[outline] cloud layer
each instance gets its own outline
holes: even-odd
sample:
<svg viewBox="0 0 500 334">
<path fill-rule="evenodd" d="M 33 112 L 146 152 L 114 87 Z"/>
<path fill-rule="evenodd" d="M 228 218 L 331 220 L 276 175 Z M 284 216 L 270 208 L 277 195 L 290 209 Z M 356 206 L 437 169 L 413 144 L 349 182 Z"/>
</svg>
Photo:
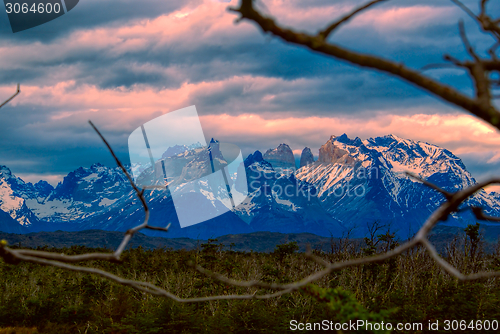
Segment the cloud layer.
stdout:
<svg viewBox="0 0 500 334">
<path fill-rule="evenodd" d="M 351 137 L 367 138 L 393 133 L 402 137 L 424 141 L 445 147 L 462 157 L 477 178 L 492 174 L 500 165 L 500 140 L 497 132 L 477 120 L 405 83 L 378 73 L 362 70 L 264 35 L 251 22 L 234 23 L 236 16 L 226 10 L 231 3 L 208 0 L 178 1 L 120 1 L 119 7 L 114 1 L 85 0 L 69 13 L 47 24 L 13 35 L 2 16 L 0 20 L 0 100 L 11 95 L 17 82 L 21 82 L 22 94 L 0 111 L 0 161 L 28 179 L 49 178 L 53 183 L 70 170 L 97 162 L 112 164 L 111 158 L 87 123 L 90 118 L 103 132 L 124 161 L 128 161 L 127 136 L 141 124 L 165 113 L 191 105 L 196 105 L 207 136 L 239 144 L 247 154 L 256 149 L 264 150 L 286 141 L 297 153 L 306 145 L 316 150 L 333 134 L 347 133 Z M 331 41 L 361 51 L 379 55 L 419 68 L 427 64 L 442 62 L 442 54 L 449 53 L 459 58 L 465 56 L 457 31 L 457 20 L 465 18 L 469 36 L 478 49 L 486 47 L 490 40 L 479 33 L 469 18 L 451 3 L 426 0 L 400 2 L 387 2 L 357 17 L 331 37 Z M 260 7 L 285 25 L 313 33 L 353 8 L 360 1 L 295 1 L 273 0 L 260 2 Z M 461 71 L 442 69 L 426 73 L 467 93 L 471 92 L 469 79 Z M 493 3 L 490 12 L 500 9 L 500 4 Z M 475 1 L 466 1 L 474 9 Z"/>
</svg>

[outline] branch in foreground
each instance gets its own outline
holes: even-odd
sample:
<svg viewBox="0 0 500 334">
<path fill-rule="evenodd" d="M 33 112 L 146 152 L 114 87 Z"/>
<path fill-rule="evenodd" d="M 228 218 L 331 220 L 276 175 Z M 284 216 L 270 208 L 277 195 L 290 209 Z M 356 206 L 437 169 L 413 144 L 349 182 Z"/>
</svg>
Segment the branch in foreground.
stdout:
<svg viewBox="0 0 500 334">
<path fill-rule="evenodd" d="M 258 289 L 251 294 L 241 295 L 225 295 L 183 299 L 165 290 L 146 282 L 129 280 L 95 268 L 81 267 L 67 264 L 73 262 L 97 260 L 120 261 L 120 256 L 134 234 L 144 228 L 167 231 L 169 227 L 163 228 L 148 226 L 149 210 L 144 195 L 144 188 L 139 190 L 129 174 L 119 160 L 106 140 L 94 125 L 90 123 L 107 147 L 118 165 L 123 171 L 140 200 L 145 212 L 145 217 L 143 223 L 127 231 L 118 249 L 113 254 L 97 253 L 71 256 L 31 250 L 15 250 L 8 247 L 6 242 L 0 242 L 0 256 L 8 263 L 14 264 L 24 261 L 57 267 L 78 272 L 93 273 L 144 292 L 169 298 L 179 302 L 194 302 L 214 300 L 241 299 L 264 299 L 276 297 L 299 289 L 310 283 L 318 280 L 336 270 L 371 263 L 385 261 L 419 245 L 424 246 L 437 264 L 450 274 L 462 280 L 470 280 L 500 276 L 500 272 L 495 271 L 464 275 L 440 257 L 432 244 L 428 241 L 428 234 L 438 222 L 444 220 L 453 212 L 458 212 L 459 205 L 481 188 L 490 184 L 500 183 L 500 179 L 494 179 L 475 185 L 454 193 L 448 192 L 414 175 L 410 175 L 443 194 L 447 199 L 426 221 L 415 237 L 391 251 L 373 256 L 332 263 L 308 253 L 305 255 L 325 268 L 296 282 L 288 284 L 268 283 L 256 280 L 246 281 L 235 280 L 193 264 L 194 268 L 206 276 L 233 286 L 279 290 L 275 293 L 258 295 Z M 500 112 L 492 105 L 489 90 L 491 85 L 486 76 L 489 72 L 500 72 L 500 63 L 493 53 L 490 60 L 474 57 L 473 61 L 460 61 L 449 56 L 445 58 L 457 66 L 467 69 L 475 81 L 476 97 L 471 98 L 454 89 L 403 65 L 378 57 L 355 52 L 325 41 L 326 37 L 340 25 L 364 10 L 381 1 L 373 1 L 332 24 L 316 36 L 300 33 L 280 27 L 274 20 L 263 16 L 253 8 L 253 0 L 242 0 L 240 7 L 232 10 L 241 14 L 241 19 L 247 19 L 256 22 L 265 32 L 269 32 L 291 43 L 305 46 L 314 51 L 346 61 L 356 65 L 381 71 L 392 75 L 423 89 L 431 94 L 466 110 L 500 129 Z M 482 0 L 481 13 L 478 17 L 484 31 L 492 32 L 495 37 L 500 33 L 499 20 L 494 20 L 485 14 L 486 0 Z M 463 41 L 469 51 L 473 51 L 468 42 L 463 32 Z M 481 212 L 482 216 L 475 217 L 492 219 Z"/>
<path fill-rule="evenodd" d="M 300 281 L 288 284 L 272 284 L 256 281 L 236 281 L 217 273 L 214 273 L 200 266 L 194 266 L 198 271 L 212 278 L 234 286 L 247 287 L 259 287 L 273 289 L 286 289 L 294 291 L 299 289 L 310 283 L 318 280 L 334 271 L 349 267 L 385 261 L 419 245 L 424 246 L 432 258 L 447 272 L 451 275 L 461 280 L 474 280 L 500 276 L 500 271 L 483 272 L 467 275 L 462 274 L 450 264 L 440 257 L 432 244 L 428 241 L 428 236 L 433 227 L 440 221 L 444 221 L 453 212 L 457 212 L 460 205 L 468 198 L 481 189 L 492 184 L 500 184 L 500 178 L 493 178 L 493 179 L 473 185 L 467 188 L 452 194 L 447 192 L 450 196 L 427 220 L 417 233 L 414 238 L 402 244 L 393 250 L 388 252 L 369 257 L 354 259 L 342 262 L 331 263 L 309 253 L 305 255 L 326 268 L 306 277 Z M 445 191 L 429 182 L 424 180 L 413 174 L 407 172 L 407 174 L 441 192 Z"/>
<path fill-rule="evenodd" d="M 17 89 L 15 94 L 10 97 L 10 98 L 3 102 L 0 106 L 0 108 L 7 104 L 8 103 L 17 96 L 20 92 L 20 85 L 18 82 L 17 87 Z"/>
<path fill-rule="evenodd" d="M 306 256 L 325 268 L 295 282 L 287 284 L 268 283 L 257 280 L 243 281 L 233 279 L 206 269 L 199 265 L 190 263 L 198 272 L 217 281 L 236 287 L 257 288 L 252 294 L 234 295 L 224 295 L 189 298 L 181 298 L 155 285 L 145 282 L 129 280 L 99 269 L 71 265 L 63 262 L 74 262 L 94 259 L 107 260 L 116 260 L 115 254 L 104 254 L 98 253 L 73 256 L 68 256 L 46 252 L 29 250 L 15 250 L 8 247 L 5 241 L 0 242 L 0 255 L 7 263 L 16 264 L 22 261 L 52 266 L 72 271 L 96 274 L 119 283 L 147 293 L 172 299 L 178 302 L 198 302 L 216 300 L 255 299 L 268 299 L 299 290 L 309 284 L 318 280 L 334 271 L 350 267 L 385 261 L 419 245 L 425 247 L 430 255 L 436 262 L 440 266 L 451 275 L 461 280 L 474 280 L 500 276 L 500 272 L 496 271 L 483 272 L 466 275 L 462 274 L 450 264 L 440 257 L 433 245 L 428 241 L 428 235 L 432 229 L 439 221 L 444 220 L 450 213 L 458 211 L 459 205 L 472 195 L 484 187 L 491 184 L 500 184 L 500 179 L 496 178 L 469 187 L 454 193 L 448 193 L 447 200 L 431 215 L 413 238 L 394 249 L 384 253 L 369 257 L 352 259 L 347 261 L 331 263 L 312 254 L 309 249 Z M 439 191 L 444 192 L 440 188 L 408 172 L 409 175 Z M 257 294 L 259 288 L 271 290 L 281 290 L 276 292 L 262 295 Z M 137 196 L 142 196 L 143 192 L 139 191 Z M 133 229 L 138 230 L 144 223 Z"/>
<path fill-rule="evenodd" d="M 386 0 L 374 0 L 356 9 L 347 15 L 340 19 L 334 22 L 329 26 L 320 32 L 319 31 L 318 36 L 324 38 L 322 39 L 327 39 L 328 36 L 336 29 L 342 24 L 347 22 L 348 21 L 353 17 L 363 11 L 371 7 L 372 6 L 381 2 L 388 1 Z"/>
<path fill-rule="evenodd" d="M 335 23 L 326 28 L 316 36 L 282 27 L 274 19 L 264 16 L 253 7 L 253 0 L 241 0 L 240 6 L 236 8 L 229 8 L 229 10 L 240 14 L 239 22 L 244 19 L 255 22 L 264 32 L 268 32 L 290 43 L 307 47 L 313 51 L 342 60 L 355 65 L 387 73 L 422 89 L 430 94 L 467 111 L 500 129 L 500 112 L 493 104 L 490 97 L 484 93 L 489 90 L 483 87 L 488 84 L 487 71 L 498 70 L 500 63 L 495 57 L 487 61 L 480 59 L 465 63 L 464 67 L 468 67 L 470 74 L 474 76 L 477 93 L 476 97 L 470 97 L 451 87 L 406 66 L 381 57 L 361 53 L 327 42 L 323 36 L 328 34 L 337 27 Z M 483 12 L 479 17 L 484 31 L 500 31 L 498 24 Z M 372 2 L 346 17 L 347 21 L 363 9 L 367 8 L 377 2 Z M 343 23 L 343 18 L 336 23 Z"/>
<path fill-rule="evenodd" d="M 89 121 L 90 124 L 102 140 L 108 149 L 118 165 L 122 170 L 140 200 L 145 212 L 145 217 L 143 223 L 127 231 L 120 245 L 114 253 L 93 253 L 68 256 L 69 255 L 34 250 L 14 249 L 8 247 L 7 241 L 3 240 L 0 241 L 0 255 L 6 263 L 13 264 L 17 264 L 23 261 L 44 265 L 48 265 L 72 271 L 96 274 L 116 282 L 123 285 L 129 286 L 140 291 L 169 298 L 179 302 L 198 302 L 216 300 L 243 299 L 267 299 L 282 295 L 293 291 L 288 289 L 269 294 L 258 295 L 256 290 L 253 294 L 239 295 L 226 295 L 202 297 L 190 298 L 181 298 L 165 290 L 150 283 L 126 279 L 105 271 L 99 269 L 72 265 L 67 263 L 98 260 L 106 260 L 112 262 L 121 262 L 120 257 L 133 235 L 141 229 L 148 229 L 164 231 L 168 232 L 170 224 L 165 228 L 152 226 L 148 225 L 149 215 L 149 209 L 146 201 L 144 197 L 144 189 L 139 190 L 128 172 L 116 155 L 107 141 L 93 123 Z"/>
<path fill-rule="evenodd" d="M 500 217 L 496 217 L 487 215 L 483 212 L 482 208 L 476 207 L 471 207 L 471 209 L 477 219 L 482 220 L 493 222 L 500 222 Z"/>
</svg>

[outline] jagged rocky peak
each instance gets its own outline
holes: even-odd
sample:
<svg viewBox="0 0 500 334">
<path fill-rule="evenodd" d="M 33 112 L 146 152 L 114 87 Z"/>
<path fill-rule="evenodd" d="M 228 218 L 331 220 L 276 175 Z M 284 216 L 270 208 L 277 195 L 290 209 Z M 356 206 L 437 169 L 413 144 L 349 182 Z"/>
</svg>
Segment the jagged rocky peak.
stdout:
<svg viewBox="0 0 500 334">
<path fill-rule="evenodd" d="M 223 152 L 227 155 L 225 158 L 223 153 L 221 150 L 220 143 L 217 139 L 212 138 L 209 144 L 209 151 L 211 152 L 213 160 L 214 159 L 220 159 L 219 163 L 224 163 L 222 164 L 226 165 L 231 162 L 231 157 L 228 151 Z"/>
<path fill-rule="evenodd" d="M 90 166 L 90 171 L 94 173 L 100 173 L 105 172 L 109 169 L 107 167 L 100 163 L 95 163 Z"/>
<path fill-rule="evenodd" d="M 163 153 L 161 158 L 164 159 L 177 155 L 186 151 L 187 149 L 188 151 L 188 147 L 184 145 L 176 145 L 172 147 L 168 147 L 168 149 Z"/>
<path fill-rule="evenodd" d="M 348 151 L 341 148 L 343 145 L 341 144 L 347 144 L 356 143 L 359 138 L 352 140 L 349 139 L 345 133 L 341 136 L 337 137 L 332 135 L 328 141 L 323 145 L 321 147 L 319 151 L 319 157 L 318 161 L 322 163 L 336 163 L 351 164 L 355 162 L 355 158 L 352 157 Z"/>
<path fill-rule="evenodd" d="M 10 169 L 7 167 L 3 165 L 0 165 L 0 177 L 7 178 L 8 178 L 12 177 L 12 173 Z"/>
<path fill-rule="evenodd" d="M 179 145 L 177 144 L 173 146 L 167 148 L 167 149 L 162 155 L 161 159 L 165 159 L 174 156 L 178 155 L 187 151 L 195 149 L 200 148 L 203 146 L 200 142 L 197 142 L 187 146 L 185 145 Z"/>
<path fill-rule="evenodd" d="M 391 134 L 380 137 L 366 139 L 363 143 L 368 146 L 375 146 L 379 147 L 379 150 L 387 149 L 391 148 L 396 145 L 405 146 L 415 146 L 418 142 L 411 140 L 402 138 L 392 134 Z"/>
<path fill-rule="evenodd" d="M 46 181 L 42 180 L 41 180 L 35 184 L 34 187 L 37 192 L 41 195 L 44 196 L 48 196 L 54 189 L 55 188 Z"/>
<path fill-rule="evenodd" d="M 212 150 L 219 150 L 220 146 L 220 142 L 219 141 L 214 139 L 213 137 L 210 141 L 209 146 Z"/>
<path fill-rule="evenodd" d="M 263 157 L 261 152 L 257 150 L 254 153 L 249 155 L 244 161 L 245 168 L 257 162 L 261 162 L 263 161 Z"/>
<path fill-rule="evenodd" d="M 296 169 L 295 160 L 291 148 L 286 144 L 280 144 L 277 148 L 273 149 L 269 149 L 263 156 L 264 160 L 268 161 L 274 168 L 287 169 Z"/>
<path fill-rule="evenodd" d="M 314 163 L 314 157 L 312 153 L 310 148 L 306 147 L 305 147 L 302 152 L 301 155 L 300 164 L 299 168 L 306 166 L 310 164 Z"/>
</svg>

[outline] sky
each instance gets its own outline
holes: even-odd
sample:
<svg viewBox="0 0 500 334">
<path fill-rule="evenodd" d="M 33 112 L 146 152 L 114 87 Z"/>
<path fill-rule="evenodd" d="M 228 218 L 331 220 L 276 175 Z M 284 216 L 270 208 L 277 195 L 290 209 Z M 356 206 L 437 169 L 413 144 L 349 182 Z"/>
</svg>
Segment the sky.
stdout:
<svg viewBox="0 0 500 334">
<path fill-rule="evenodd" d="M 235 22 L 237 15 L 228 11 L 228 7 L 237 5 L 239 0 L 169 0 L 81 0 L 72 11 L 46 24 L 13 34 L 4 7 L 0 3 L 0 101 L 14 94 L 17 82 L 21 83 L 21 94 L 0 110 L 0 162 L 26 181 L 35 182 L 42 179 L 54 185 L 70 172 L 81 166 L 86 167 L 99 162 L 113 167 L 114 162 L 100 139 L 88 124 L 89 119 L 102 131 L 123 162 L 128 163 L 128 136 L 142 124 L 169 112 L 195 105 L 207 140 L 214 138 L 240 146 L 245 156 L 258 149 L 264 151 L 286 142 L 297 155 L 307 145 L 317 157 L 319 147 L 333 135 L 344 134 L 363 139 L 391 134 L 444 147 L 460 157 L 477 180 L 500 174 L 500 132 L 467 113 L 393 77 L 356 67 L 284 42 L 261 32 L 256 25 L 247 21 Z M 395 0 L 385 2 L 358 16 L 330 36 L 330 41 L 354 50 L 381 56 L 407 65 L 468 94 L 472 92 L 470 79 L 463 71 L 445 67 L 429 70 L 421 69 L 427 64 L 443 64 L 443 54 L 449 54 L 462 60 L 467 57 L 458 34 L 458 21 L 464 19 L 468 36 L 479 53 L 485 54 L 493 39 L 482 34 L 468 16 L 449 0 Z M 349 0 L 258 0 L 258 8 L 277 19 L 282 25 L 311 33 L 315 33 L 362 2 Z M 500 3 L 491 1 L 490 13 L 500 13 Z M 478 1 L 464 1 L 474 12 L 478 10 Z"/>
</svg>

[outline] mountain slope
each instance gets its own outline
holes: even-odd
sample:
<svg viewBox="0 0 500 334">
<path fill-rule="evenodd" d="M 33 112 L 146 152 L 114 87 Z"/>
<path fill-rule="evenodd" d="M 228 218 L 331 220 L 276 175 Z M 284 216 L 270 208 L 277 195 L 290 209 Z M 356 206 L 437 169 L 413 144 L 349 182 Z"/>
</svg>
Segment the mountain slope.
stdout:
<svg viewBox="0 0 500 334">
<path fill-rule="evenodd" d="M 28 207 L 26 201 L 27 197 L 33 197 L 40 196 L 46 191 L 41 183 L 34 186 L 30 183 L 27 184 L 19 178 L 15 177 L 6 166 L 0 166 L 0 225 L 3 231 L 28 231 L 29 228 L 35 226 L 39 223 L 39 219 Z"/>
<path fill-rule="evenodd" d="M 161 175 L 146 170 L 141 177 L 144 182 L 153 180 L 168 185 L 168 189 L 146 190 L 145 195 L 151 213 L 150 225 L 164 227 L 171 223 L 170 233 L 147 231 L 148 235 L 207 239 L 227 234 L 237 234 L 264 231 L 287 233 L 312 233 L 322 236 L 340 236 L 347 230 L 353 230 L 355 236 L 365 236 L 367 224 L 377 221 L 387 225 L 401 237 L 406 238 L 416 232 L 429 216 L 445 200 L 442 195 L 405 174 L 410 171 L 449 191 L 455 191 L 474 184 L 474 180 L 460 159 L 447 150 L 431 144 L 404 139 L 392 135 L 364 140 L 350 138 L 345 134 L 338 137 L 333 136 L 319 149 L 319 159 L 315 162 L 310 149 L 303 149 L 300 169 L 296 170 L 292 152 L 288 145 L 282 144 L 263 155 L 258 151 L 248 157 L 227 180 L 228 184 L 204 182 L 203 177 L 212 173 L 211 161 L 217 165 L 224 166 L 226 162 L 218 149 L 218 141 L 211 141 L 212 147 L 175 147 L 164 155 L 162 162 L 171 172 L 166 179 Z M 80 168 L 70 173 L 55 188 L 42 181 L 34 185 L 15 177 L 7 167 L 0 165 L 0 230 L 17 233 L 40 231 L 101 229 L 111 231 L 125 231 L 144 221 L 144 209 L 120 169 L 95 164 L 88 168 Z M 235 195 L 245 193 L 248 187 L 248 195 L 234 210 L 224 213 L 199 224 L 181 228 L 176 209 L 181 201 L 186 208 L 196 213 L 212 210 L 227 211 L 228 189 Z M 500 194 L 479 191 L 464 206 L 481 206 L 489 215 L 500 216 Z M 469 209 L 459 214 L 453 214 L 443 225 L 463 227 L 476 221 Z M 248 178 L 242 177 L 244 170 Z"/>
<path fill-rule="evenodd" d="M 330 214 L 340 220 L 347 227 L 360 227 L 362 231 L 366 225 L 376 220 L 389 225 L 402 236 L 411 235 L 416 232 L 427 218 L 445 200 L 442 195 L 405 174 L 407 170 L 449 191 L 456 191 L 476 183 L 460 159 L 450 152 L 435 145 L 403 139 L 392 135 L 363 141 L 358 138 L 350 139 L 345 135 L 333 137 L 321 147 L 318 162 L 301 168 L 295 173 L 298 179 L 309 182 L 318 189 L 317 197 Z M 500 215 L 498 200 L 482 191 L 470 199 L 469 203 L 486 208 L 489 213 Z M 475 220 L 469 211 L 460 215 L 454 214 L 446 223 L 450 225 L 463 226 Z"/>
</svg>

